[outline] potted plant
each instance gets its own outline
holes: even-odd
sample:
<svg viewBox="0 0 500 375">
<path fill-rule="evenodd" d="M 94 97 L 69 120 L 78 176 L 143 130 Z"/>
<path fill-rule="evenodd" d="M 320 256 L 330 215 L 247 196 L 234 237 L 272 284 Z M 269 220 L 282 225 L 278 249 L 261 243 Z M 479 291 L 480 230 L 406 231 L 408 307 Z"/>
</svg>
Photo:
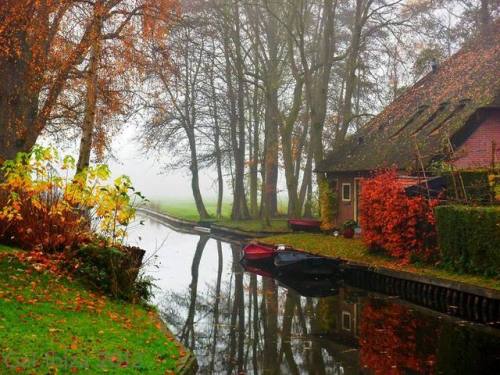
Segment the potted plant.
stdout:
<svg viewBox="0 0 500 375">
<path fill-rule="evenodd" d="M 356 221 L 352 220 L 348 220 L 344 222 L 342 227 L 343 231 L 343 236 L 346 238 L 353 238 L 355 231 L 354 231 L 357 226 L 358 225 Z"/>
</svg>

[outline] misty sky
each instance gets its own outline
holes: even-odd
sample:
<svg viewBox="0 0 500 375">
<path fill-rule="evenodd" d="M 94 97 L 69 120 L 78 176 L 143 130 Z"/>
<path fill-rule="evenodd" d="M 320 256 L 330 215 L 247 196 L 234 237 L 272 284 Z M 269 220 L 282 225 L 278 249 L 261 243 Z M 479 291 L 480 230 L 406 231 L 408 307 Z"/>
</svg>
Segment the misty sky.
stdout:
<svg viewBox="0 0 500 375">
<path fill-rule="evenodd" d="M 113 146 L 113 154 L 117 160 L 110 160 L 108 164 L 114 176 L 125 174 L 131 177 L 133 183 L 137 190 L 141 191 L 149 200 L 156 200 L 163 198 L 170 200 L 176 199 L 181 200 L 191 200 L 192 196 L 191 183 L 189 170 L 185 169 L 166 171 L 163 167 L 161 160 L 157 160 L 157 155 L 144 156 L 142 152 L 141 145 L 135 140 L 136 132 L 136 128 L 132 126 L 128 126 L 123 132 L 116 137 Z M 216 199 L 217 194 L 217 190 L 215 182 L 216 174 L 207 170 L 200 171 L 200 187 L 204 198 L 209 200 Z M 226 198 L 228 198 L 228 187 L 225 192 Z M 167 153 L 164 158 L 168 157 Z"/>
</svg>

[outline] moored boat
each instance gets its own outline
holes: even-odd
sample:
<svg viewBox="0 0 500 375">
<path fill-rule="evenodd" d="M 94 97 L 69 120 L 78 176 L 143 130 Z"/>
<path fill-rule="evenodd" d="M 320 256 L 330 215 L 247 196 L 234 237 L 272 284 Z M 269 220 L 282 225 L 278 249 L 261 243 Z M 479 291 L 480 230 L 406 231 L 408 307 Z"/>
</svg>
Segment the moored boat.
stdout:
<svg viewBox="0 0 500 375">
<path fill-rule="evenodd" d="M 293 250 L 286 250 L 284 251 L 280 251 L 275 254 L 274 261 L 275 267 L 281 271 L 279 272 L 295 272 L 304 274 L 327 275 L 331 275 L 339 273 L 342 270 L 339 268 L 341 260 L 328 258 Z"/>
<path fill-rule="evenodd" d="M 313 219 L 289 219 L 288 222 L 289 225 L 293 231 L 313 231 L 319 232 L 320 230 L 321 221 Z"/>
<path fill-rule="evenodd" d="M 244 254 L 244 258 L 248 260 L 260 260 L 271 259 L 275 256 L 276 251 L 274 246 L 257 243 L 249 243 L 243 250 Z"/>
</svg>

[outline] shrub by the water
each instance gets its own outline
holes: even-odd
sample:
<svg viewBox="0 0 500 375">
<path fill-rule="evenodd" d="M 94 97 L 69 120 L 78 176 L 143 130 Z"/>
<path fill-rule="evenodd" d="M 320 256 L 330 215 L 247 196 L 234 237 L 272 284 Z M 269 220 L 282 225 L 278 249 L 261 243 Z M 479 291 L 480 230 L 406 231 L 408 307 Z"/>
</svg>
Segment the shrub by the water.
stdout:
<svg viewBox="0 0 500 375">
<path fill-rule="evenodd" d="M 415 260 L 428 260 L 436 255 L 436 241 L 435 220 L 433 210 L 439 201 L 421 196 L 410 197 L 405 194 L 404 186 L 399 181 L 395 170 L 381 171 L 373 177 L 362 181 L 360 215 L 360 222 L 363 232 L 363 239 L 371 249 L 386 251 L 389 255 L 400 258 L 406 261 Z"/>
<path fill-rule="evenodd" d="M 4 163 L 0 171 L 4 179 L 0 186 L 1 196 L 4 200 L 0 204 L 0 223 L 3 228 L 3 240 L 29 250 L 36 248 L 48 252 L 61 251 L 67 248 L 74 248 L 83 243 L 90 241 L 93 232 L 98 231 L 112 244 L 121 243 L 125 237 L 127 225 L 135 218 L 134 199 L 144 199 L 140 193 L 135 192 L 128 177 L 122 176 L 114 180 L 112 184 L 106 184 L 111 174 L 107 166 L 103 165 L 88 168 L 75 176 L 73 174 L 75 163 L 73 157 L 60 158 L 54 150 L 49 148 L 35 147 L 30 153 L 18 153 L 15 159 Z"/>
<path fill-rule="evenodd" d="M 135 247 L 107 247 L 100 243 L 91 243 L 78 249 L 74 255 L 71 265 L 77 275 L 94 288 L 118 298 L 129 300 L 149 299 L 151 283 L 147 280 L 141 279 L 137 281 L 144 254 L 144 251 Z"/>
<path fill-rule="evenodd" d="M 129 223 L 135 218 L 135 204 L 144 201 L 144 197 L 134 190 L 128 177 L 122 176 L 114 180 L 111 184 L 106 183 L 111 173 L 106 165 L 90 167 L 74 176 L 75 163 L 72 157 L 60 158 L 55 150 L 36 146 L 30 153 L 19 153 L 14 160 L 5 162 L 0 170 L 2 177 L 0 185 L 0 242 L 13 244 L 29 251 L 26 260 L 34 259 L 39 264 L 48 264 L 52 270 L 64 264 L 62 272 L 69 270 L 97 288 L 113 296 L 130 300 L 148 293 L 148 282 L 137 283 L 137 278 L 142 261 L 143 250 L 127 247 L 123 245 Z"/>
<path fill-rule="evenodd" d="M 441 206 L 436 208 L 436 216 L 439 245 L 441 256 L 446 265 L 457 271 L 479 273 L 500 277 L 500 207 L 475 207 L 451 205 L 449 206 Z"/>
</svg>

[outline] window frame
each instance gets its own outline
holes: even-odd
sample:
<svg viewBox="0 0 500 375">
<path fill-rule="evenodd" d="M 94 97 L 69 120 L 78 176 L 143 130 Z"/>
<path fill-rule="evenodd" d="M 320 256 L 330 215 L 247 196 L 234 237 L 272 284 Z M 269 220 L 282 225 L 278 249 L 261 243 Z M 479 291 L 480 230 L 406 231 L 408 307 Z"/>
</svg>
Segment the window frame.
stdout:
<svg viewBox="0 0 500 375">
<path fill-rule="evenodd" d="M 350 312 L 346 311 L 342 311 L 341 321 L 342 329 L 346 331 L 352 331 L 352 316 Z M 345 319 L 347 316 L 349 324 L 348 327 L 343 323 L 345 323 Z"/>
<path fill-rule="evenodd" d="M 342 183 L 341 186 L 341 196 L 342 202 L 351 202 L 352 200 L 352 184 L 350 183 Z M 347 185 L 349 188 L 349 198 L 347 199 L 345 198 L 344 193 L 344 189 Z"/>
</svg>

